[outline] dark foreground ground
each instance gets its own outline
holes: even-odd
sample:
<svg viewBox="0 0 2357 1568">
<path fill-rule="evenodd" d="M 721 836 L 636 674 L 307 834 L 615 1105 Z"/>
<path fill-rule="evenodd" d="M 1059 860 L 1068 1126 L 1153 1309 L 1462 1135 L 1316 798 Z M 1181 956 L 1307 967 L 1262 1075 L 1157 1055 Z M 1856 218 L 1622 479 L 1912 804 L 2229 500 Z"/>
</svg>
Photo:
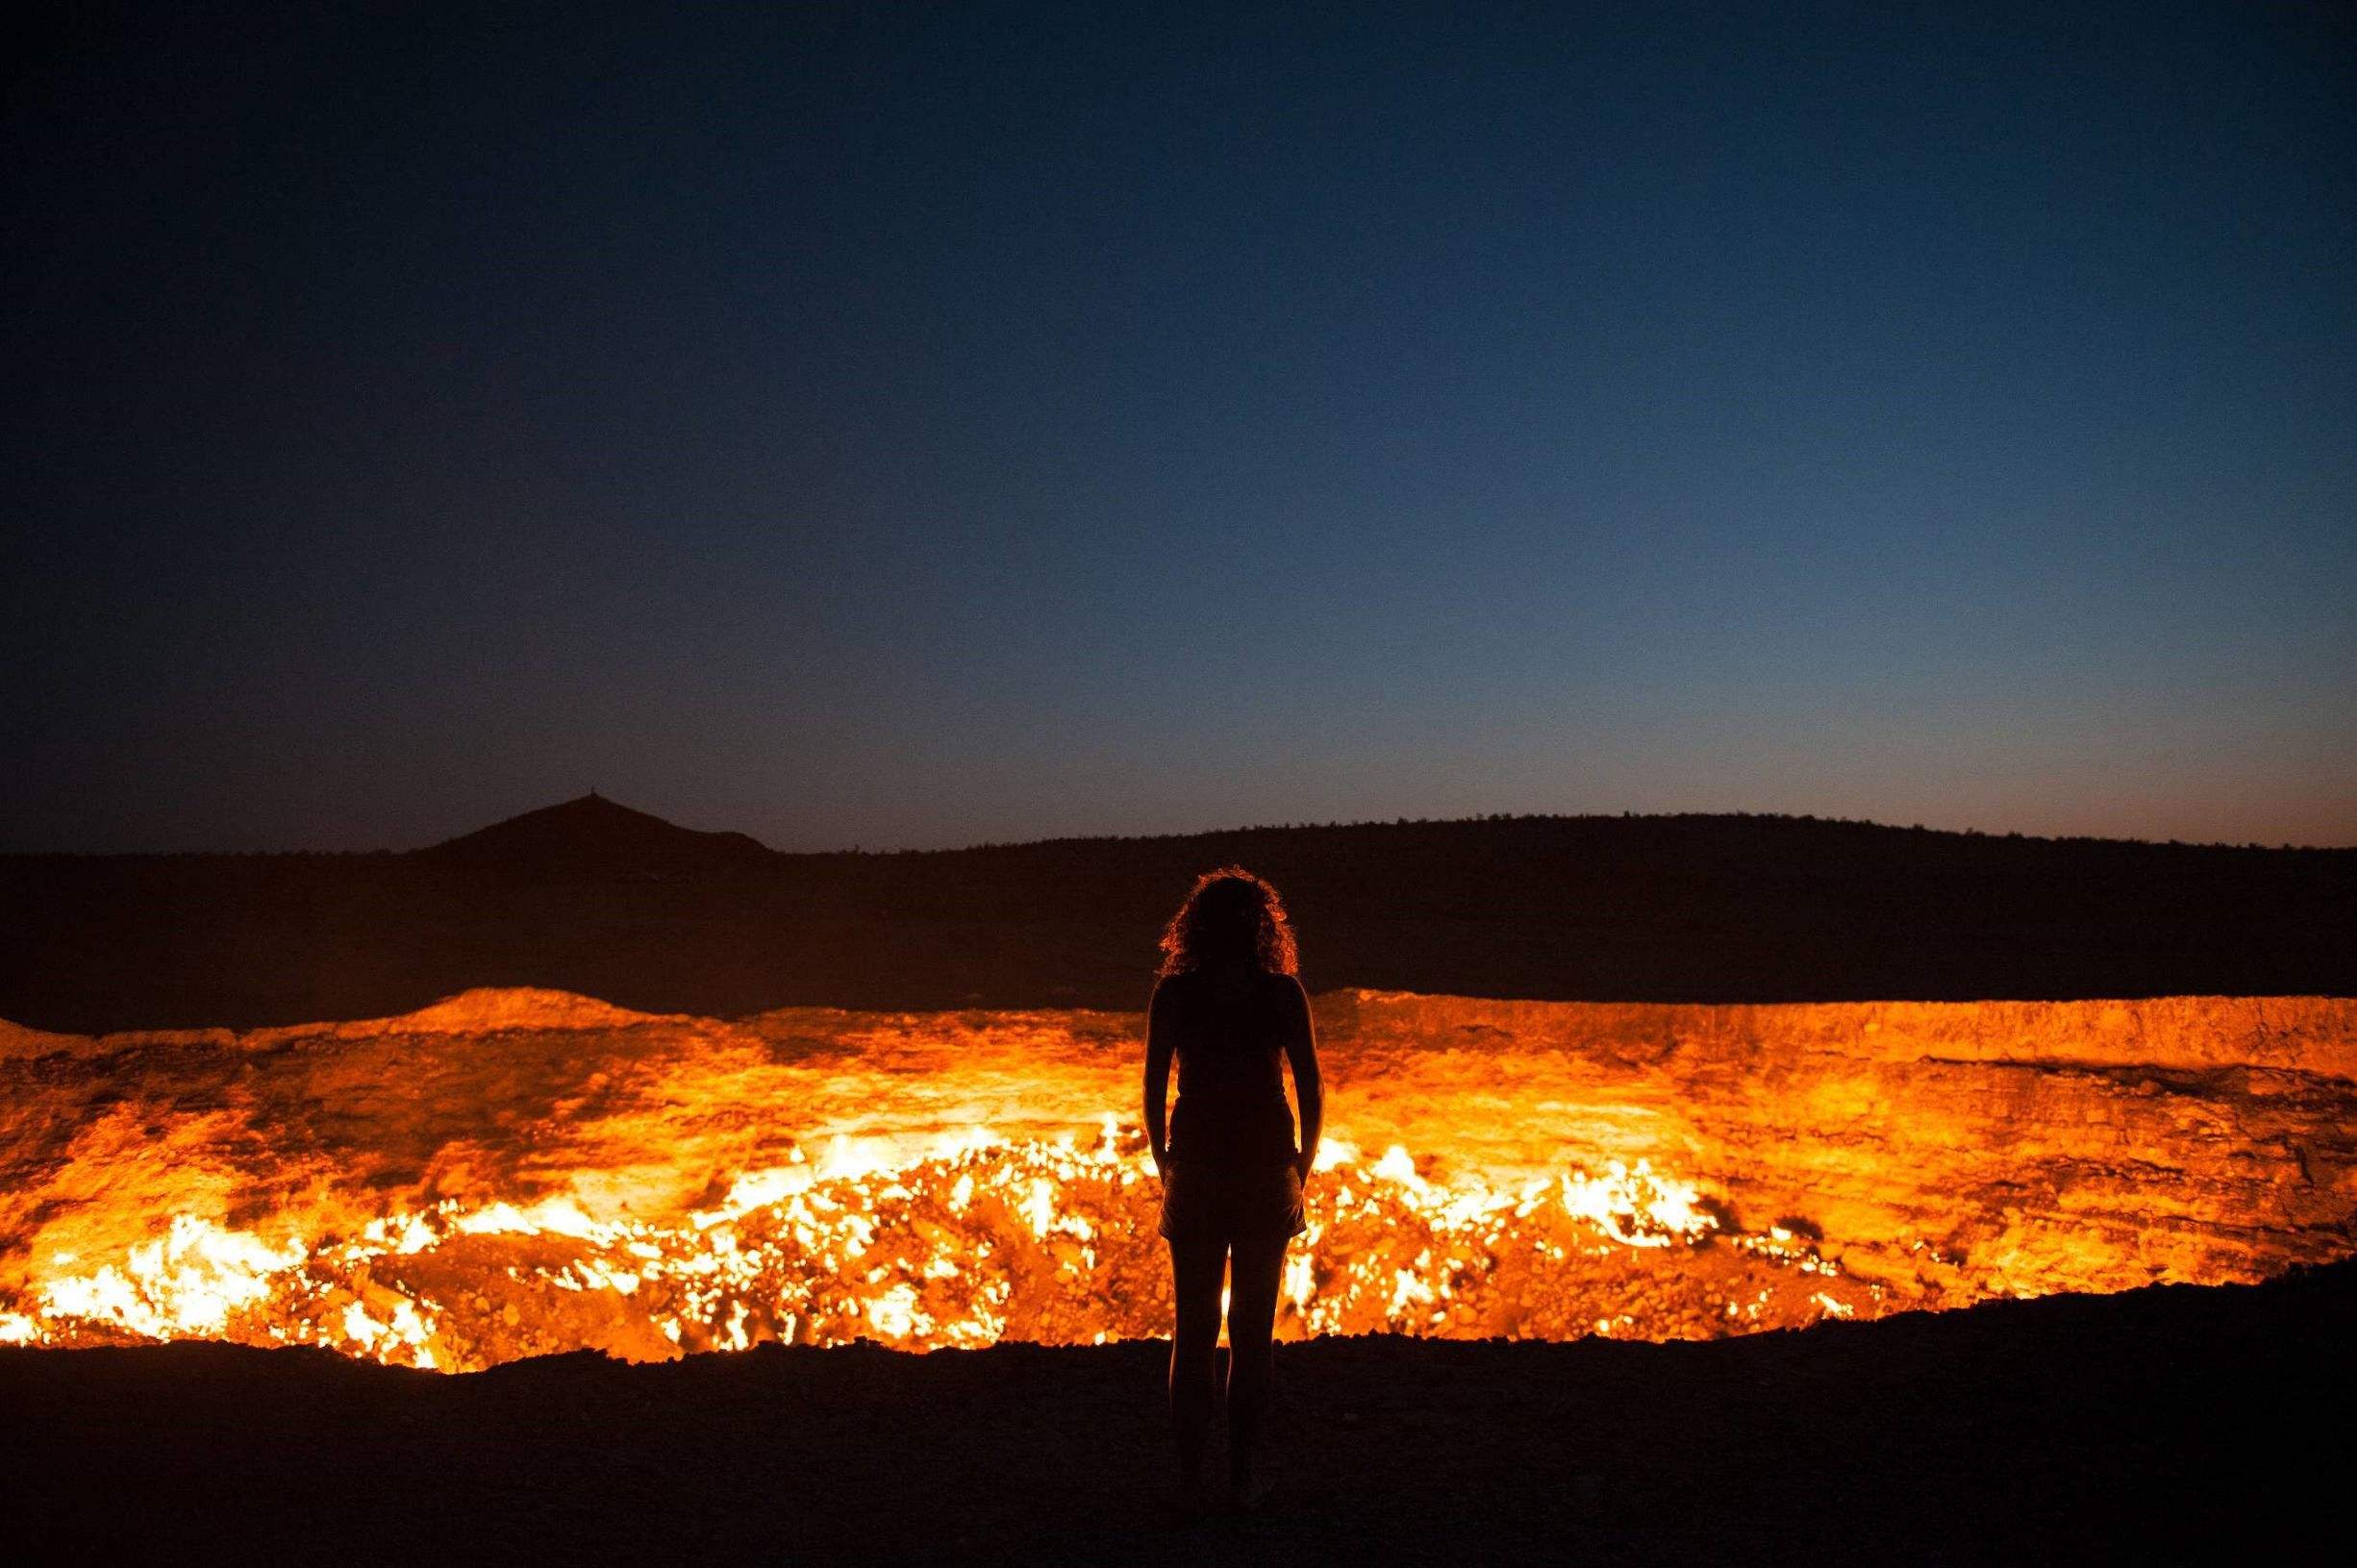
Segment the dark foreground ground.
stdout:
<svg viewBox="0 0 2357 1568">
<path fill-rule="evenodd" d="M 0 1469 L 12 1556 L 440 1561 L 560 1557 L 639 1561 L 1828 1561 L 2348 1560 L 2357 1452 L 2349 1437 L 2357 1261 L 2247 1288 L 2161 1288 L 2108 1298 L 2057 1298 L 1706 1344 L 1458 1344 L 1374 1337 L 1281 1348 L 1283 1454 L 1275 1495 L 1253 1518 L 1176 1519 L 1163 1496 L 1158 1343 L 907 1356 L 872 1349 L 775 1349 L 645 1367 L 566 1356 L 459 1378 L 388 1370 L 315 1353 L 199 1345 L 84 1352 L 0 1351 Z"/>
</svg>

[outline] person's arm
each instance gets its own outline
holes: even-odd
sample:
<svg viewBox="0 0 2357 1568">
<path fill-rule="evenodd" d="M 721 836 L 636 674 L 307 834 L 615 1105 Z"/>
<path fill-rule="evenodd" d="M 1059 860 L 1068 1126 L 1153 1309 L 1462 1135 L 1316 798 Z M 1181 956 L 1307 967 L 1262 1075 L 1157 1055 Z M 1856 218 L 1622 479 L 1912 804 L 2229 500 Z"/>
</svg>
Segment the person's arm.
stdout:
<svg viewBox="0 0 2357 1568">
<path fill-rule="evenodd" d="M 1158 1176 L 1166 1176 L 1166 1101 L 1173 1043 L 1168 1016 L 1169 1007 L 1166 991 L 1159 982 L 1149 1003 L 1144 1078 L 1144 1124 L 1151 1155 Z"/>
<path fill-rule="evenodd" d="M 1299 1120 L 1301 1149 L 1295 1165 L 1305 1182 L 1315 1166 L 1322 1130 L 1322 1083 L 1316 1050 L 1315 1032 L 1307 995 L 1296 978 L 1292 983 L 1291 1005 L 1295 1012 L 1286 1035 L 1286 1052 L 1292 1075 Z"/>
</svg>

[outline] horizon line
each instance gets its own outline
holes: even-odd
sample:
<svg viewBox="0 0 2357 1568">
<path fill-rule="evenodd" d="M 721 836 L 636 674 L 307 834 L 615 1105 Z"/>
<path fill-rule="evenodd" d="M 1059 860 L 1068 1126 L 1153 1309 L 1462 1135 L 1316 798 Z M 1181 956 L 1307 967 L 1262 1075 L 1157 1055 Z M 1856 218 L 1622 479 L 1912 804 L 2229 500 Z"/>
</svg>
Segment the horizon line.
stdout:
<svg viewBox="0 0 2357 1568">
<path fill-rule="evenodd" d="M 440 839 L 400 850 L 382 846 L 365 849 L 66 850 L 32 849 L 0 850 L 0 859 L 123 859 L 388 858 L 424 854 L 521 819 L 594 800 L 690 834 L 740 837 L 769 856 L 796 859 L 954 855 L 1084 843 L 1136 843 L 1263 834 L 1341 831 L 1376 828 L 1444 827 L 1526 822 L 1740 820 L 1793 822 L 1950 836 L 2061 844 L 2111 844 L 2161 848 L 2331 854 L 2357 850 L 2357 844 L 2165 839 L 2093 834 L 2041 834 L 1969 827 L 1952 828 L 1802 812 L 1747 810 L 1477 812 L 1459 816 L 1403 816 L 1271 822 L 1154 833 L 1081 833 L 1015 839 L 988 839 L 932 848 L 902 846 L 870 848 L 859 843 L 830 849 L 778 850 L 743 830 L 690 828 L 591 788 L 583 794 L 518 812 Z"/>
</svg>

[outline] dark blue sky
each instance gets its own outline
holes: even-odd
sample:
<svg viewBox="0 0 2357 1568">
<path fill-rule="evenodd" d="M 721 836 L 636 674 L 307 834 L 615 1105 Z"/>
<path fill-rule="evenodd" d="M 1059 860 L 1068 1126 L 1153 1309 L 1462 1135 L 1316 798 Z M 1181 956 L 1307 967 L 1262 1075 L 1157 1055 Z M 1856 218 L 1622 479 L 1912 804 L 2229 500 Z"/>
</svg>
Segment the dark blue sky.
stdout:
<svg viewBox="0 0 2357 1568">
<path fill-rule="evenodd" d="M 2002 831 L 2357 843 L 2357 32 L 2341 7 L 1680 8 L 1244 8 L 661 7 L 627 24 L 519 9 L 427 27 L 382 8 L 109 15 L 46 43 L 12 88 L 1 148 L 10 245 L 0 848 L 409 847 L 594 786 L 674 819 L 806 849 L 1486 811 L 1775 809 Z"/>
</svg>

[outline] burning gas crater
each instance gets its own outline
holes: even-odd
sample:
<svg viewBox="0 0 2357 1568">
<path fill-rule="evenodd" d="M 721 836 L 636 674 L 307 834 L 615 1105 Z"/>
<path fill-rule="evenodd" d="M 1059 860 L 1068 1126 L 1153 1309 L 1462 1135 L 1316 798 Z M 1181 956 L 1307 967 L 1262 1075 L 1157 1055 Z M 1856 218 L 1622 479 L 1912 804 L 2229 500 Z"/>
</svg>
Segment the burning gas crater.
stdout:
<svg viewBox="0 0 2357 1568">
<path fill-rule="evenodd" d="M 645 1359 L 776 1340 L 832 1345 L 863 1337 L 912 1350 L 1018 1340 L 1081 1344 L 1166 1332 L 1167 1269 L 1153 1222 L 1158 1187 L 1132 1115 L 1140 1019 L 1094 1013 L 868 1015 L 801 1009 L 737 1021 L 647 1017 L 551 992 L 477 992 L 402 1019 L 269 1031 L 76 1037 L 1 1033 L 0 1340 L 66 1346 L 188 1337 L 321 1345 L 389 1362 L 459 1371 L 580 1347 Z M 2357 1008 L 2319 999 L 1696 1008 L 1527 1004 L 1346 992 L 1318 1000 L 1334 1122 L 1284 1285 L 1279 1333 L 1699 1337 L 2057 1289 L 2246 1278 L 2357 1250 L 2357 1157 L 2349 1133 Z"/>
<path fill-rule="evenodd" d="M 591 1346 L 640 1358 L 782 1341 L 829 1344 L 864 1337 L 914 1349 L 1021 1340 L 1081 1344 L 1166 1332 L 1168 1307 L 1162 1244 L 1153 1232 L 1155 1180 L 1139 1137 L 1109 1121 L 1100 1141 L 1004 1142 L 978 1132 L 965 1149 L 900 1164 L 889 1152 L 837 1138 L 815 1158 L 741 1177 L 721 1204 L 671 1225 L 592 1217 L 572 1198 L 471 1207 L 455 1201 L 370 1221 L 348 1238 L 286 1239 L 179 1215 L 168 1232 L 90 1271 L 54 1273 L 35 1292 L 34 1310 L 0 1319 L 0 1334 L 57 1343 L 206 1336 L 272 1343 L 317 1343 L 400 1364 L 471 1369 L 535 1351 Z M 1641 1166 L 1531 1181 L 1514 1191 L 1435 1186 L 1419 1178 L 1402 1147 L 1370 1163 L 1337 1143 L 1310 1195 L 1311 1227 L 1288 1275 L 1282 1310 L 1287 1334 L 1365 1332 L 1555 1337 L 1635 1330 L 1622 1287 L 1640 1251 L 1698 1246 L 1719 1230 L 1693 1188 Z M 1879 1287 L 1843 1288 L 1836 1267 L 1788 1232 L 1741 1236 L 1713 1278 L 1727 1318 L 1756 1327 L 1791 1273 L 1826 1277 L 1772 1312 L 1776 1323 L 1871 1307 Z M 1671 1332 L 1709 1332 L 1690 1308 Z"/>
</svg>

